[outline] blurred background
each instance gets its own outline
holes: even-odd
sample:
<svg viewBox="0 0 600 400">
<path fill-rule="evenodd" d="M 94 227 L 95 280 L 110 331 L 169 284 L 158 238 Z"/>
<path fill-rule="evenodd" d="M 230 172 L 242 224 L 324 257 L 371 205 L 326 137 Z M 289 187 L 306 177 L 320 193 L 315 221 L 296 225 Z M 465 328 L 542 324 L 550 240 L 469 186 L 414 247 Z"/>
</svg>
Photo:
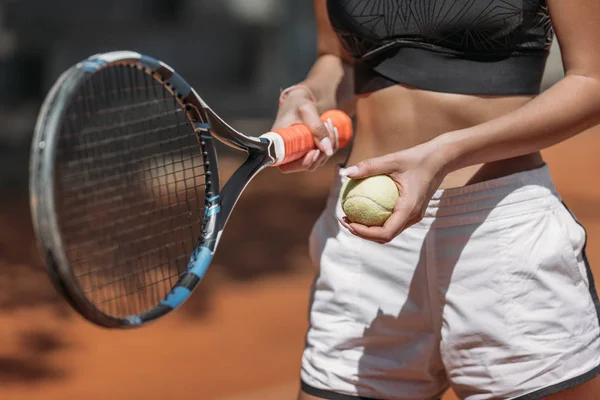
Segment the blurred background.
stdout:
<svg viewBox="0 0 600 400">
<path fill-rule="evenodd" d="M 29 147 L 36 116 L 45 93 L 63 70 L 91 54 L 120 49 L 134 50 L 166 61 L 188 80 L 211 106 L 236 128 L 255 135 L 268 129 L 275 115 L 279 90 L 304 78 L 315 57 L 315 27 L 310 0 L 63 0 L 57 3 L 39 0 L 0 0 L 0 399 L 138 399 L 269 400 L 295 398 L 306 323 L 308 292 L 313 273 L 307 254 L 307 236 L 320 212 L 333 177 L 331 168 L 324 168 L 312 174 L 282 175 L 275 169 L 261 174 L 241 199 L 220 246 L 237 244 L 241 251 L 219 253 L 205 281 L 183 309 L 144 330 L 116 333 L 93 327 L 77 316 L 56 296 L 45 275 L 32 232 L 27 187 Z M 589 230 L 588 253 L 593 266 L 599 261 L 600 215 L 597 209 L 600 191 L 585 181 L 597 171 L 600 163 L 595 153 L 600 140 L 590 131 L 544 152 L 556 181 L 568 204 Z M 558 49 L 555 42 L 544 80 L 544 89 L 556 82 L 563 74 Z M 340 153 L 330 166 L 344 158 Z M 254 227 L 249 239 L 247 227 Z"/>
</svg>

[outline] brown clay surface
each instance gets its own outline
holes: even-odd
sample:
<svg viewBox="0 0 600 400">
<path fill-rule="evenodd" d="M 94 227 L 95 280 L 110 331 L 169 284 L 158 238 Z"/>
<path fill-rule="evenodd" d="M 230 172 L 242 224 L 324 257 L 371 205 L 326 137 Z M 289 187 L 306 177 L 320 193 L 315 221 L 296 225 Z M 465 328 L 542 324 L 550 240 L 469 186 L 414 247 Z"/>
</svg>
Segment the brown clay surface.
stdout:
<svg viewBox="0 0 600 400">
<path fill-rule="evenodd" d="M 322 206 L 332 175 L 331 166 L 312 174 L 282 175 L 276 170 L 270 170 L 259 176 L 244 195 L 225 232 L 220 250 L 206 280 L 183 309 L 147 328 L 133 331 L 108 331 L 94 327 L 75 315 L 54 293 L 46 278 L 34 242 L 26 199 L 1 196 L 0 206 L 0 399 L 60 400 L 69 399 L 148 399 L 255 400 L 295 399 L 300 357 L 306 325 L 306 313 L 312 268 L 307 257 L 307 235 Z M 596 131 L 572 139 L 545 152 L 558 187 L 566 201 L 589 231 L 588 256 L 599 277 L 600 273 L 600 187 L 596 183 L 600 167 L 600 132 Z M 444 399 L 455 398 L 449 393 Z"/>
</svg>

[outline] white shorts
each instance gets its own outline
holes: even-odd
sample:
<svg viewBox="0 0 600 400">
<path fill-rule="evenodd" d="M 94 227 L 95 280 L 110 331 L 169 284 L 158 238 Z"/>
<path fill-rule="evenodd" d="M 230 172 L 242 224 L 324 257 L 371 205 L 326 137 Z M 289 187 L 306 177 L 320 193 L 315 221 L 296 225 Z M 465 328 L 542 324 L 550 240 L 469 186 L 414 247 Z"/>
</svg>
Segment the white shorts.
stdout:
<svg viewBox="0 0 600 400">
<path fill-rule="evenodd" d="M 600 374 L 600 310 L 591 272 L 585 254 L 586 232 L 562 202 L 553 185 L 548 166 L 460 188 L 437 191 L 430 203 L 424 219 L 401 234 L 389 244 L 381 245 L 355 237 L 343 228 L 337 218 L 343 215 L 338 195 L 344 179 L 338 174 L 324 211 L 314 226 L 310 240 L 311 257 L 317 268 L 310 308 L 310 326 L 302 362 L 302 388 L 304 392 L 327 399 L 362 399 L 411 400 L 438 399 L 450 385 L 462 399 L 538 399 L 590 380 Z"/>
</svg>

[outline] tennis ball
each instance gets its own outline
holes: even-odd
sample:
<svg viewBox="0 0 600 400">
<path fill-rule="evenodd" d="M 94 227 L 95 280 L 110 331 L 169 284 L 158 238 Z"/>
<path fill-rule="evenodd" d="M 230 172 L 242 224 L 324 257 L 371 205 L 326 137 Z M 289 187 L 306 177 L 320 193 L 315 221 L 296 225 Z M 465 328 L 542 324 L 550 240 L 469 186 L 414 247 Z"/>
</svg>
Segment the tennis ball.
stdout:
<svg viewBox="0 0 600 400">
<path fill-rule="evenodd" d="M 395 182 L 388 175 L 378 175 L 361 179 L 349 179 L 342 189 L 342 197 L 341 202 L 342 208 L 348 219 L 352 222 L 361 224 L 367 226 L 382 226 L 392 213 L 395 204 L 399 197 L 399 191 Z"/>
</svg>

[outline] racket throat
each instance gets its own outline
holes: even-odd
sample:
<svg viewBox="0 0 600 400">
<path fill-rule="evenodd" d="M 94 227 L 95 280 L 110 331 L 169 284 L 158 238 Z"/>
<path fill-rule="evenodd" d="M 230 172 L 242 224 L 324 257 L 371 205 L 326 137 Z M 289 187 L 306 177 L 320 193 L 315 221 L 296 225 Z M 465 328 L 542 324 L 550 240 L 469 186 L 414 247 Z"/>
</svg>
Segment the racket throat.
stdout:
<svg viewBox="0 0 600 400">
<path fill-rule="evenodd" d="M 216 227 L 217 232 L 222 230 L 226 224 L 232 211 L 245 188 L 254 177 L 271 163 L 270 157 L 263 151 L 254 150 L 249 152 L 249 156 L 245 162 L 238 168 L 226 183 L 221 191 L 220 202 L 220 213 Z"/>
<path fill-rule="evenodd" d="M 248 136 L 236 130 L 228 124 L 211 109 L 207 105 L 204 110 L 209 124 L 210 133 L 218 140 L 227 145 L 236 149 L 248 152 L 252 150 L 258 150 L 266 153 L 268 143 L 255 137 Z"/>
</svg>

